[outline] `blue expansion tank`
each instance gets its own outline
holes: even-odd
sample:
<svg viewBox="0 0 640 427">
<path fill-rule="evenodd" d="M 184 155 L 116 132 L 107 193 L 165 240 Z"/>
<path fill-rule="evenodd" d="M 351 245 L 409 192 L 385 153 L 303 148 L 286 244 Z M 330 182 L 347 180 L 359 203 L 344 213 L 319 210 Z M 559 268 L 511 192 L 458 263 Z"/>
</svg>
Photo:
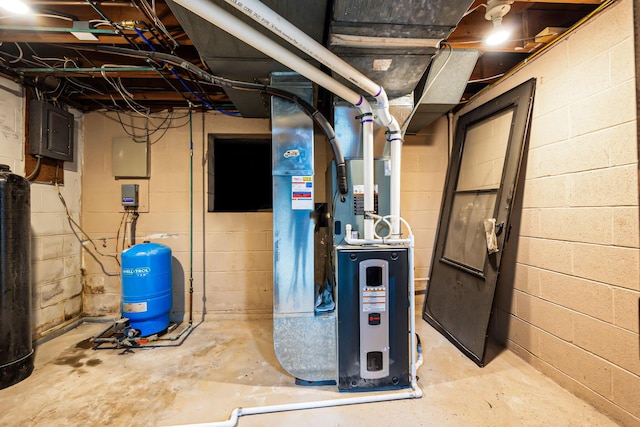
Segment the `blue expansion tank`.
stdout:
<svg viewBox="0 0 640 427">
<path fill-rule="evenodd" d="M 163 331 L 169 327 L 169 314 L 172 307 L 172 278 L 171 267 L 172 257 L 170 248 L 161 244 L 144 242 L 133 246 L 122 253 L 122 316 L 130 319 L 131 328 L 140 330 L 140 336 L 149 336 Z"/>
</svg>

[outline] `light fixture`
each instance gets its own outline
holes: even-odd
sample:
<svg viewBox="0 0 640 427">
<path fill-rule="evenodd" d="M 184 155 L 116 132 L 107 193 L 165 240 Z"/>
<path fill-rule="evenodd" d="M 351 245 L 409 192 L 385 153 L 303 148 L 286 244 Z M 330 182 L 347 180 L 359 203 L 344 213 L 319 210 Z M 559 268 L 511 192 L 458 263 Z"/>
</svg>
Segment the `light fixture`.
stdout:
<svg viewBox="0 0 640 427">
<path fill-rule="evenodd" d="M 492 21 L 493 28 L 489 35 L 485 39 L 485 43 L 490 46 L 495 46 L 504 43 L 511 36 L 509 29 L 502 26 L 502 19 L 510 10 L 513 0 L 487 0 L 485 19 Z"/>
<path fill-rule="evenodd" d="M 87 41 L 97 41 L 98 37 L 91 33 L 92 25 L 87 21 L 74 21 L 72 30 L 70 32 L 73 36 L 80 40 Z"/>
<path fill-rule="evenodd" d="M 27 4 L 20 0 L 0 0 L 0 7 L 5 10 L 11 13 L 16 14 L 26 14 L 30 12 L 30 9 Z"/>
<path fill-rule="evenodd" d="M 485 39 L 485 43 L 490 46 L 496 46 L 500 45 L 509 39 L 511 33 L 506 27 L 502 27 L 501 23 L 502 19 L 493 19 L 493 29 Z"/>
</svg>

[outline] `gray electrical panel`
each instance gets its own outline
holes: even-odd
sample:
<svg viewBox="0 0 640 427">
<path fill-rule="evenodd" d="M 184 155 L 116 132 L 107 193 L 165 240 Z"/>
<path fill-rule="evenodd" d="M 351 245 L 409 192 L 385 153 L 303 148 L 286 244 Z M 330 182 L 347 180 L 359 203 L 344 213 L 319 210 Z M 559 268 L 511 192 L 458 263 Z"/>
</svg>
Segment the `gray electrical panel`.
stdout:
<svg viewBox="0 0 640 427">
<path fill-rule="evenodd" d="M 39 100 L 33 100 L 30 102 L 29 123 L 29 153 L 35 155 L 66 161 L 73 161 L 73 156 L 74 146 L 73 142 L 74 128 L 74 116 L 70 113 L 55 106 Z"/>
<path fill-rule="evenodd" d="M 122 206 L 127 207 L 138 207 L 139 203 L 138 199 L 138 195 L 139 185 L 137 184 L 121 184 L 121 194 Z"/>
</svg>

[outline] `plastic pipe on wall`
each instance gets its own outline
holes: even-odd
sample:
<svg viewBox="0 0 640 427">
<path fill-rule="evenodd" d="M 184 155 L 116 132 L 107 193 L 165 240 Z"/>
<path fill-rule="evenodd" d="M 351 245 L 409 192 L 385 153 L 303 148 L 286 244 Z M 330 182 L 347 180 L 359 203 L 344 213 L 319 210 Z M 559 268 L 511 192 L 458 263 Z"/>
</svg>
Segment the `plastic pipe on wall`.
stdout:
<svg viewBox="0 0 640 427">
<path fill-rule="evenodd" d="M 391 149 L 391 175 L 390 212 L 392 216 L 392 234 L 398 236 L 400 232 L 399 222 L 397 218 L 400 214 L 400 179 L 402 132 L 397 120 L 390 114 L 388 97 L 383 87 L 377 84 L 339 57 L 264 4 L 258 0 L 225 0 L 226 2 L 291 44 L 343 77 L 375 98 L 377 102 L 378 121 L 389 130 Z M 371 238 L 370 229 L 372 221 L 367 220 L 367 213 L 373 213 L 373 181 L 371 181 L 371 196 L 367 190 L 367 179 L 365 175 L 365 199 L 364 203 L 365 219 L 365 238 Z M 367 160 L 367 148 L 363 146 L 363 157 Z M 371 203 L 368 210 L 368 201 L 370 197 Z M 369 154 L 373 157 L 373 151 Z"/>
<path fill-rule="evenodd" d="M 179 5 L 199 16 L 253 47 L 314 82 L 359 108 L 363 115 L 363 151 L 373 152 L 373 114 L 369 102 L 363 97 L 297 56 L 218 6 L 205 0 L 173 0 Z M 374 205 L 373 188 L 374 163 L 372 154 L 370 158 L 364 157 L 364 185 L 365 197 L 364 206 L 365 212 L 373 212 Z M 373 219 L 365 219 L 365 237 L 373 238 Z M 367 232 L 371 233 L 368 237 Z"/>
</svg>

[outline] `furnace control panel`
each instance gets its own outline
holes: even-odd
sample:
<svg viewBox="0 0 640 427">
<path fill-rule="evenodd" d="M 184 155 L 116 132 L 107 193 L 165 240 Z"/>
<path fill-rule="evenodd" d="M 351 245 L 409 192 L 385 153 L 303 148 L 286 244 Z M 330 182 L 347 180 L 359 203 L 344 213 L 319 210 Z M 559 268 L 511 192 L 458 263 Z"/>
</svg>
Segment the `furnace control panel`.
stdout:
<svg viewBox="0 0 640 427">
<path fill-rule="evenodd" d="M 389 375 L 389 294 L 389 274 L 388 261 L 380 259 L 369 259 L 361 262 L 359 266 L 360 314 L 360 377 L 367 379 L 383 378 Z"/>
</svg>

